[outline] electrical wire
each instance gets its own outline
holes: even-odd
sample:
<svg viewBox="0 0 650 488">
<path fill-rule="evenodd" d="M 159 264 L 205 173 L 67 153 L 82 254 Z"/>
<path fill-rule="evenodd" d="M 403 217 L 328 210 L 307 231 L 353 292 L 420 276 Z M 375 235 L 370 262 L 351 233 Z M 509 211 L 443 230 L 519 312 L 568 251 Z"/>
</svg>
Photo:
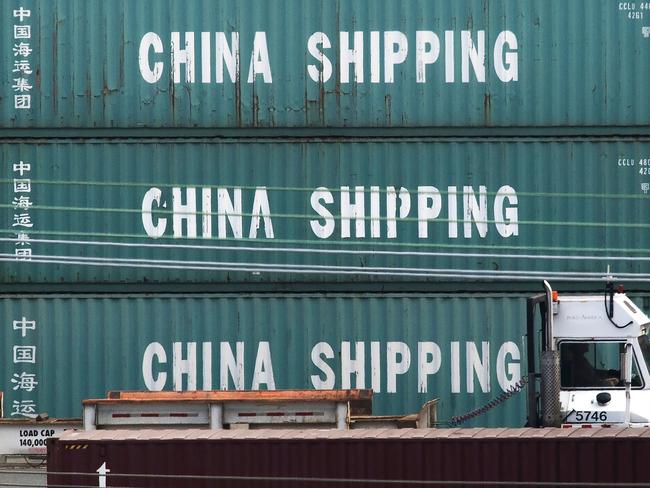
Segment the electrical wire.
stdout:
<svg viewBox="0 0 650 488">
<path fill-rule="evenodd" d="M 520 380 L 499 395 L 480 407 L 461 415 L 451 417 L 447 424 L 450 427 L 457 427 L 470 420 L 484 414 L 507 401 L 523 390 L 527 384 L 528 380 L 527 376 L 523 376 Z"/>
<path fill-rule="evenodd" d="M 614 315 L 613 300 L 613 293 L 614 295 L 613 286 L 611 280 L 607 280 L 604 297 L 604 304 L 606 315 L 608 319 L 613 326 L 618 329 L 623 329 L 635 323 L 631 320 L 624 325 L 618 325 L 613 319 Z M 608 293 L 610 301 L 609 308 L 607 301 Z"/>
<path fill-rule="evenodd" d="M 364 250 L 336 249 L 323 249 L 290 247 L 236 246 L 177 244 L 172 244 L 145 242 L 138 242 L 134 243 L 111 241 L 68 240 L 60 239 L 40 239 L 30 239 L 30 243 L 58 244 L 56 245 L 143 248 L 178 249 L 213 251 L 264 252 L 325 254 L 378 255 L 424 257 L 480 258 L 517 259 L 552 260 L 601 260 L 638 261 L 650 261 L 650 256 L 618 256 L 606 255 L 602 256 L 592 255 L 579 256 L 569 255 L 474 253 L 433 252 L 421 251 L 387 251 L 374 249 Z M 0 238 L 0 242 L 16 242 L 15 238 Z M 266 243 L 271 241 L 261 241 Z"/>
<path fill-rule="evenodd" d="M 309 187 L 273 186 L 259 185 L 255 186 L 223 183 L 216 185 L 190 183 L 166 182 L 153 182 L 76 180 L 58 180 L 29 178 L 33 185 L 48 185 L 90 187 L 104 187 L 167 188 L 178 187 L 183 188 L 194 187 L 205 188 L 213 190 L 226 188 L 231 189 L 235 188 L 250 191 L 258 189 L 264 189 L 271 192 L 298 192 L 309 193 L 317 191 L 317 187 Z M 516 191 L 517 196 L 525 196 L 554 199 L 559 198 L 581 198 L 637 200 L 650 199 L 650 194 L 606 193 L 545 192 L 528 192 Z M 393 190 L 388 190 L 385 186 L 393 186 L 398 195 L 401 185 L 388 185 L 384 186 L 372 185 L 379 186 L 377 190 L 371 190 L 369 186 L 364 188 L 364 194 L 376 193 L 383 194 L 393 193 Z M 327 187 L 327 192 L 338 193 L 345 191 L 355 191 L 352 186 L 346 190 L 339 187 Z M 438 189 L 439 195 L 462 195 L 462 192 L 452 192 L 442 189 Z M 14 183 L 12 178 L 0 178 L 0 184 L 4 183 L 9 184 Z M 500 193 L 487 191 L 483 194 L 494 197 Z"/>
<path fill-rule="evenodd" d="M 623 255 L 614 255 L 605 248 L 580 248 L 568 246 L 527 246 L 406 242 L 325 240 L 303 239 L 265 239 L 243 238 L 225 238 L 218 241 L 235 241 L 239 244 L 255 242 L 256 246 L 243 246 L 142 243 L 69 239 L 29 239 L 30 243 L 42 243 L 71 246 L 129 247 L 208 250 L 242 252 L 307 253 L 323 255 L 366 255 L 371 258 L 376 255 L 407 257 L 428 257 L 540 260 L 562 262 L 573 261 L 596 261 L 645 262 L 650 261 L 643 249 L 618 249 Z M 575 271 L 498 270 L 385 267 L 361 266 L 327 266 L 322 264 L 294 265 L 279 263 L 254 263 L 246 262 L 136 259 L 124 260 L 109 258 L 89 258 L 53 253 L 31 257 L 32 262 L 96 266 L 108 264 L 109 259 L 125 266 L 140 267 L 147 265 L 160 268 L 263 272 L 262 271 L 341 274 L 371 274 L 389 276 L 419 276 L 446 278 L 520 279 L 519 275 L 538 276 L 556 279 L 561 273 L 561 279 L 602 280 L 601 273 L 590 273 Z M 636 222 L 606 222 L 530 220 L 517 222 L 518 225 L 547 225 L 558 226 L 639 229 L 650 228 L 650 223 Z M 188 186 L 174 183 L 95 181 L 32 180 L 32 184 L 115 187 Z M 87 237 L 117 239 L 147 239 L 142 234 L 131 234 L 36 230 L 24 230 L 30 235 Z M 32 209 L 36 211 L 115 213 L 143 214 L 142 209 L 34 205 Z M 566 193 L 518 192 L 520 196 L 528 195 L 538 197 L 616 198 L 634 200 L 650 198 L 646 195 L 586 193 Z M 261 215 L 249 213 L 228 213 L 227 218 L 246 217 L 324 220 L 324 216 L 300 214 L 277 214 Z M 313 192 L 314 188 L 276 186 L 272 187 L 238 186 L 236 188 L 288 192 Z M 347 216 L 348 220 L 418 222 L 418 218 L 377 217 L 365 216 Z M 645 280 L 649 275 L 645 273 L 621 273 L 629 280 Z M 183 212 L 183 216 L 216 216 L 218 212 L 196 212 Z M 501 220 L 472 220 L 472 224 L 505 223 Z M 173 210 L 160 208 L 150 214 L 171 215 Z M 4 254 L 1 261 L 26 261 Z M 389 193 L 387 188 L 370 189 L 369 193 Z M 457 219 L 435 219 L 439 222 L 465 223 Z M 1 229 L 0 233 L 15 235 L 17 229 Z M 534 254 L 529 251 L 551 251 L 559 254 Z M 458 248 L 484 251 L 482 252 L 458 252 Z M 12 204 L 0 204 L 0 208 L 17 208 Z M 204 188 L 224 188 L 228 185 L 212 185 Z M 317 249 L 301 248 L 296 246 L 314 245 Z M 0 238 L 4 242 L 17 242 L 12 238 Z M 327 219 L 341 219 L 340 215 L 332 216 Z M 455 252 L 443 252 L 438 249 L 450 249 Z M 389 190 L 398 197 L 399 190 Z M 334 193 L 344 188 L 331 188 Z M 510 251 L 523 251 L 519 255 Z M 409 249 L 425 249 L 417 252 Z M 12 179 L 1 179 L 3 183 Z M 209 237 L 208 242 L 217 238 Z"/>
<path fill-rule="evenodd" d="M 28 260 L 17 260 L 15 254 L 0 254 L 0 262 L 11 262 L 23 264 L 35 263 L 70 264 L 93 266 L 148 268 L 213 271 L 234 271 L 258 273 L 267 272 L 306 274 L 351 275 L 349 274 L 361 275 L 439 278 L 506 280 L 514 280 L 525 281 L 530 280 L 532 276 L 559 281 L 603 281 L 611 278 L 597 273 L 524 271 L 456 270 L 412 268 L 395 268 L 349 267 L 318 265 L 306 265 L 222 262 L 215 264 L 189 264 L 185 261 L 145 260 L 122 258 L 104 258 L 34 255 Z M 630 281 L 646 281 L 650 279 L 650 274 L 621 273 L 616 276 Z"/>
<path fill-rule="evenodd" d="M 188 238 L 184 239 L 204 242 L 219 241 L 243 243 L 306 244 L 318 246 L 331 246 L 338 245 L 346 247 L 371 247 L 374 251 L 375 247 L 398 247 L 422 249 L 432 248 L 449 249 L 482 249 L 510 251 L 538 251 L 592 252 L 609 252 L 605 248 L 583 247 L 541 246 L 521 246 L 478 244 L 449 244 L 424 242 L 348 241 L 344 240 L 282 239 L 259 239 L 243 237 L 239 238 L 231 237 Z M 95 238 L 118 239 L 145 239 L 148 237 L 141 234 L 111 233 L 93 232 L 33 230 L 29 229 L 28 235 L 85 236 Z M 649 252 L 645 249 L 635 248 L 621 248 L 617 251 L 632 254 Z M 174 236 L 162 236 L 158 238 L 148 238 L 153 241 L 168 240 L 179 241 Z M 0 229 L 0 234 L 16 235 L 16 229 Z M 13 237 L 6 240 L 15 242 L 17 238 Z M 609 256 L 602 256 L 598 259 L 607 259 Z M 201 247 L 209 248 L 209 244 Z M 502 255 L 497 253 L 494 257 Z M 109 243 L 110 241 L 99 241 Z"/>
<path fill-rule="evenodd" d="M 230 212 L 224 213 L 208 211 L 187 211 L 180 212 L 185 217 L 211 217 L 215 216 L 232 217 L 258 217 L 262 219 L 266 217 L 273 219 L 320 220 L 329 219 L 339 221 L 343 219 L 354 220 L 360 220 L 366 222 L 420 222 L 419 217 L 390 217 L 366 215 L 358 216 L 332 214 L 326 217 L 318 214 L 303 214 L 279 213 L 259 214 L 240 212 Z M 34 210 L 76 212 L 99 213 L 129 213 L 134 214 L 165 215 L 169 216 L 175 213 L 172 209 L 159 208 L 149 211 L 144 211 L 140 208 L 90 207 L 57 206 L 39 205 L 34 204 L 29 209 Z M 517 225 L 530 226 L 583 227 L 636 228 L 643 229 L 650 228 L 650 223 L 602 222 L 570 221 L 522 220 L 517 220 Z M 506 220 L 486 219 L 471 219 L 472 224 L 506 224 Z M 450 219 L 438 217 L 434 220 L 438 223 L 447 223 L 464 224 L 466 220 L 456 218 Z M 0 204 L 0 208 L 15 208 L 14 204 Z"/>
<path fill-rule="evenodd" d="M 558 481 L 513 481 L 479 480 L 421 480 L 407 479 L 345 478 L 290 476 L 205 475 L 194 475 L 143 473 L 118 473 L 110 472 L 103 475 L 107 480 L 111 479 L 119 483 L 119 479 L 132 479 L 137 480 L 155 479 L 161 482 L 166 480 L 203 481 L 217 481 L 268 482 L 285 483 L 294 482 L 305 483 L 350 484 L 370 484 L 436 486 L 456 486 L 460 485 L 479 486 L 529 486 L 552 487 L 637 488 L 650 488 L 650 482 L 598 482 L 572 481 L 568 482 Z M 98 478 L 98 472 L 58 471 L 48 471 L 47 476 L 58 477 Z M 91 488 L 97 484 L 90 485 L 82 484 L 55 484 L 48 483 L 49 488 Z M 8 473 L 13 474 L 24 474 L 35 475 L 34 471 L 0 470 L 0 474 Z M 35 487 L 43 485 L 33 485 L 23 484 L 24 487 Z M 14 486 L 7 484 L 0 484 L 0 486 Z"/>
</svg>

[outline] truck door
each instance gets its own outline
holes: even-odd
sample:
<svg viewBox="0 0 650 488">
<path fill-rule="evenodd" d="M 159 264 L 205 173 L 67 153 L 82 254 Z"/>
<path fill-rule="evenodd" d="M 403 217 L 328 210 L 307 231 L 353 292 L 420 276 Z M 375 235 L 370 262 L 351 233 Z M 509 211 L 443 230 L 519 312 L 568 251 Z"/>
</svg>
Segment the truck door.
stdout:
<svg viewBox="0 0 650 488">
<path fill-rule="evenodd" d="M 563 341 L 559 344 L 560 356 L 561 386 L 560 398 L 565 423 L 590 424 L 613 424 L 625 422 L 626 398 L 622 364 L 626 341 Z M 632 365 L 632 389 L 639 389 L 643 387 L 640 377 L 638 363 L 634 357 Z"/>
</svg>

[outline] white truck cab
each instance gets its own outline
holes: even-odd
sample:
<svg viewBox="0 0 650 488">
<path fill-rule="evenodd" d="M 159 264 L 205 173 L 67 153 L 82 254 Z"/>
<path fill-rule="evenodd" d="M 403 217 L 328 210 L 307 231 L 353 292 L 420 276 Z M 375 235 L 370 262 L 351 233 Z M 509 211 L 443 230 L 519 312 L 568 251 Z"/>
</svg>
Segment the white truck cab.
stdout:
<svg viewBox="0 0 650 488">
<path fill-rule="evenodd" d="M 650 319 L 623 293 L 599 295 L 558 297 L 553 306 L 553 339 L 560 356 L 560 398 L 562 421 L 566 424 L 625 424 L 650 427 L 650 339 L 647 334 L 650 326 Z"/>
<path fill-rule="evenodd" d="M 560 296 L 547 285 L 547 297 L 553 297 L 537 303 L 544 303 L 541 363 L 541 388 L 543 425 L 588 426 L 626 425 L 633 426 L 650 426 L 650 339 L 648 335 L 650 320 L 621 290 L 617 291 L 610 284 L 604 294 L 580 296 Z M 545 360 L 545 355 L 551 355 L 552 360 Z"/>
</svg>

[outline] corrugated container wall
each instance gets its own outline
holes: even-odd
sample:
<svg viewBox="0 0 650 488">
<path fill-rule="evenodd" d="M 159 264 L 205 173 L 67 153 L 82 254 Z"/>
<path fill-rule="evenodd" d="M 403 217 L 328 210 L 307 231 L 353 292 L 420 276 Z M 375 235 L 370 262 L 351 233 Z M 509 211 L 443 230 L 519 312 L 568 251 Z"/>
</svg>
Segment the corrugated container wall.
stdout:
<svg viewBox="0 0 650 488">
<path fill-rule="evenodd" d="M 140 140 L 104 141 L 49 140 L 28 144 L 18 140 L 0 144 L 0 158 L 14 164 L 29 162 L 30 193 L 15 192 L 22 180 L 8 163 L 3 186 L 9 194 L 1 214 L 3 264 L 0 279 L 6 283 L 280 283 L 447 282 L 451 279 L 527 281 L 537 291 L 542 277 L 559 280 L 599 281 L 610 265 L 612 273 L 642 289 L 650 274 L 646 247 L 639 243 L 648 242 L 650 142 L 647 138 L 568 140 L 510 138 L 461 140 L 345 140 L 198 141 Z M 17 260 L 16 251 L 24 248 L 18 235 L 22 232 L 30 236 L 31 261 Z M 32 207 L 17 211 L 16 198 L 29 194 Z"/>
<path fill-rule="evenodd" d="M 491 401 L 513 386 L 526 372 L 526 345 L 525 338 L 526 296 L 520 295 L 352 293 L 344 294 L 258 294 L 145 295 L 99 294 L 8 296 L 0 299 L 1 372 L 0 391 L 4 391 L 4 413 L 11 418 L 47 411 L 51 417 L 66 418 L 81 415 L 81 399 L 105 397 L 108 390 L 317 389 L 373 388 L 373 414 L 412 414 L 431 398 L 439 398 L 438 417 L 443 423 Z M 469 424 L 483 426 L 523 426 L 525 422 L 525 393 L 513 397 Z M 632 297 L 646 312 L 650 306 L 648 294 Z"/>
<path fill-rule="evenodd" d="M 2 349 L 0 380 L 5 416 L 24 419 L 46 410 L 53 418 L 79 415 L 82 398 L 105 395 L 108 389 L 372 387 L 376 392 L 376 414 L 413 412 L 429 398 L 439 397 L 443 420 L 488 402 L 517 380 L 525 360 L 524 301 L 545 277 L 564 287 L 600 289 L 607 271 L 633 285 L 647 310 L 650 281 L 648 202 L 650 187 L 650 98 L 646 95 L 650 61 L 649 4 L 598 0 L 319 1 L 35 0 L 0 6 L 0 189 L 0 310 Z M 518 396 L 476 421 L 476 425 L 522 425 L 524 400 Z M 443 294 L 461 289 L 475 294 Z"/>
<path fill-rule="evenodd" d="M 472 429 L 463 431 L 319 431 L 184 431 L 123 431 L 65 432 L 60 439 L 51 439 L 48 444 L 48 481 L 51 486 L 78 486 L 98 476 L 108 485 L 147 487 L 180 487 L 187 486 L 241 488 L 251 486 L 251 480 L 268 488 L 292 486 L 386 487 L 415 485 L 473 487 L 506 486 L 586 486 L 590 483 L 599 486 L 645 486 L 648 481 L 646 452 L 650 446 L 648 429 L 581 429 L 569 431 L 561 429 Z"/>
<path fill-rule="evenodd" d="M 277 128 L 318 127 L 322 128 L 525 127 L 593 127 L 648 128 L 649 98 L 644 96 L 650 65 L 650 21 L 646 2 L 617 2 L 609 0 L 533 0 L 379 1 L 222 1 L 43 0 L 30 2 L 30 16 L 7 4 L 0 16 L 2 37 L 0 59 L 6 74 L 0 83 L 0 128 L 17 128 Z"/>
<path fill-rule="evenodd" d="M 120 295 L 29 296 L 0 298 L 3 375 L 0 379 L 0 391 L 4 391 L 5 415 L 15 417 L 23 402 L 33 402 L 35 413 L 46 411 L 53 417 L 81 416 L 81 399 L 104 397 L 109 390 L 293 389 L 370 388 L 374 389 L 373 413 L 378 414 L 400 414 L 416 412 L 427 400 L 440 397 L 439 416 L 445 420 L 480 406 L 512 386 L 524 371 L 525 349 L 522 334 L 526 303 L 523 297 L 415 294 L 323 294 L 290 295 L 257 294 L 177 296 L 161 295 L 124 296 Z M 523 425 L 525 414 L 523 394 L 480 419 L 475 425 Z M 31 362 L 13 362 L 15 347 L 34 346 L 35 356 Z M 35 384 L 21 382 L 22 373 L 34 374 Z"/>
</svg>

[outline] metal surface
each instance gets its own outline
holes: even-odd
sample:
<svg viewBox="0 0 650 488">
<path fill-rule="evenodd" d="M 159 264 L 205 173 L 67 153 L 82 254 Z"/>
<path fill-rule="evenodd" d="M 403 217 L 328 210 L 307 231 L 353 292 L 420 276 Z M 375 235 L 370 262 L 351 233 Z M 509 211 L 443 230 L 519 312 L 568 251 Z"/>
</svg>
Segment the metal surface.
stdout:
<svg viewBox="0 0 650 488">
<path fill-rule="evenodd" d="M 650 446 L 649 429 L 434 429 L 430 430 L 404 429 L 400 430 L 304 431 L 137 431 L 133 432 L 105 431 L 68 433 L 48 443 L 48 480 L 49 484 L 92 484 L 102 469 L 108 485 L 131 486 L 214 486 L 236 487 L 251 486 L 252 478 L 236 479 L 240 477 L 261 477 L 266 487 L 287 486 L 294 477 L 293 483 L 304 485 L 308 483 L 304 478 L 316 478 L 326 487 L 325 479 L 338 479 L 337 486 L 347 487 L 358 486 L 364 480 L 388 480 L 405 485 L 418 480 L 433 481 L 507 482 L 588 483 L 620 483 L 647 482 L 647 451 Z M 89 473 L 91 477 L 64 473 Z M 203 476 L 208 478 L 185 478 L 181 476 Z M 375 482 L 371 486 L 390 486 Z"/>
<path fill-rule="evenodd" d="M 373 388 L 373 415 L 401 415 L 419 412 L 424 402 L 439 397 L 438 416 L 441 422 L 482 405 L 512 386 L 524 371 L 525 355 L 522 339 L 524 333 L 525 297 L 510 296 L 410 294 L 330 294 L 276 295 L 268 293 L 252 295 L 145 295 L 139 296 L 93 295 L 3 297 L 0 301 L 2 352 L 0 388 L 5 391 L 5 415 L 16 419 L 31 412 L 47 411 L 52 417 L 81 416 L 81 400 L 102 397 L 110 390 L 181 389 L 326 389 Z M 525 409 L 523 397 L 515 397 L 468 425 L 523 425 Z M 14 362 L 15 347 L 34 347 L 34 362 Z M 35 329 L 22 328 L 23 319 Z"/>
<path fill-rule="evenodd" d="M 0 480 L 1 486 L 8 488 L 25 488 L 26 486 L 39 487 L 47 487 L 47 474 L 44 466 L 33 467 L 27 464 L 20 463 L 23 465 L 12 466 L 0 468 Z"/>
<path fill-rule="evenodd" d="M 0 147 L 0 157 L 7 163 L 1 177 L 7 193 L 0 211 L 4 262 L 0 268 L 1 283 L 94 284 L 225 283 L 229 285 L 271 283 L 432 282 L 500 280 L 507 286 L 516 281 L 534 282 L 537 291 L 540 278 L 602 282 L 609 266 L 614 275 L 643 289 L 650 281 L 650 257 L 642 243 L 650 238 L 646 216 L 650 207 L 650 143 L 646 138 L 597 139 L 399 140 L 256 140 L 105 141 L 51 140 L 37 142 L 9 141 Z M 16 193 L 14 180 L 30 179 L 31 193 Z M 32 261 L 16 261 L 15 253 L 31 248 Z M 28 195 L 34 205 L 24 210 L 17 198 Z M 31 164 L 29 171 L 12 170 L 20 161 Z M 17 237 L 22 232 L 31 239 L 27 245 Z"/>
<path fill-rule="evenodd" d="M 559 427 L 563 420 L 561 412 L 560 395 L 560 353 L 556 350 L 547 350 L 541 352 L 541 393 L 542 415 L 543 425 L 546 427 Z"/>
<path fill-rule="evenodd" d="M 598 439 L 617 440 L 650 439 L 650 428 L 615 427 L 604 429 L 530 428 L 499 428 L 412 429 L 406 429 L 399 431 L 392 429 L 383 430 L 373 429 L 345 430 L 327 429 L 323 430 L 265 429 L 255 431 L 234 429 L 228 430 L 185 429 L 180 431 L 175 429 L 109 430 L 99 430 L 93 431 L 73 430 L 64 432 L 56 438 L 56 442 L 65 443 L 115 441 L 166 441 L 187 439 L 191 442 L 212 440 L 217 441 L 255 440 L 260 441 L 276 439 L 295 440 L 393 439 L 416 440 L 430 439 L 445 440 L 493 440 L 539 440 L 560 441 L 570 439 L 594 440 Z"/>
<path fill-rule="evenodd" d="M 145 428 L 153 426 L 162 426 L 182 428 L 190 424 L 219 429 L 240 426 L 247 428 L 262 428 L 271 426 L 307 428 L 349 428 L 351 415 L 358 412 L 364 404 L 371 404 L 372 390 L 339 390 L 329 391 L 281 390 L 272 391 L 138 392 L 110 392 L 107 399 L 88 399 L 83 401 L 85 430 L 94 430 L 98 428 L 118 428 L 126 426 Z"/>
<path fill-rule="evenodd" d="M 173 391 L 123 391 L 109 392 L 106 399 L 98 400 L 104 402 L 115 400 L 138 401 L 214 401 L 223 402 L 256 401 L 275 402 L 298 401 L 306 402 L 317 401 L 350 402 L 360 408 L 367 408 L 367 405 L 371 405 L 372 397 L 372 390 L 333 390 L 319 391 L 297 390 L 286 390 L 230 391 L 185 391 L 181 392 Z M 84 403 L 98 401 L 91 399 L 86 399 Z"/>
<path fill-rule="evenodd" d="M 7 5 L 0 17 L 3 42 L 0 57 L 5 75 L 0 84 L 0 126 L 7 128 L 53 128 L 191 128 L 360 127 L 569 127 L 619 126 L 647 130 L 650 101 L 644 94 L 650 65 L 650 20 L 644 2 L 616 2 L 609 0 L 550 0 L 543 2 L 508 0 L 438 2 L 411 0 L 398 5 L 388 0 L 369 3 L 342 0 L 326 6 L 315 0 L 211 2 L 204 0 L 134 2 L 130 0 L 38 0 L 29 3 L 30 17 L 13 16 L 13 5 Z M 15 94 L 32 96 L 29 109 L 16 109 Z M 316 57 L 319 49 L 326 55 L 332 71 L 329 77 Z M 358 69 L 339 50 L 357 48 Z M 16 57 L 13 48 L 21 42 L 29 43 L 30 53 Z M 15 68 L 14 62 L 25 57 L 30 63 L 28 71 Z M 220 46 L 224 47 L 230 67 L 221 65 Z M 183 50 L 193 34 L 194 56 Z M 233 33 L 239 36 L 239 57 L 234 53 Z M 23 30 L 15 34 L 14 26 L 30 26 L 29 39 Z M 328 40 L 316 37 L 309 47 L 310 36 L 323 31 Z"/>
</svg>

